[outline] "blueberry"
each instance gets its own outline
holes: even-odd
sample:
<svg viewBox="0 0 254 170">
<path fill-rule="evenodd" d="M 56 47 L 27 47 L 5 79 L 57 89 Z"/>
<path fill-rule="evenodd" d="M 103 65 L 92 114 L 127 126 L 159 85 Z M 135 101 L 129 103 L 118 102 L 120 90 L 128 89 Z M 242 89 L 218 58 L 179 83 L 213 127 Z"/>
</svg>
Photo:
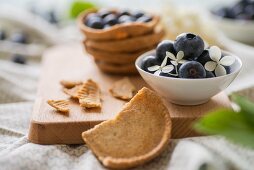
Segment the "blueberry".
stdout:
<svg viewBox="0 0 254 170">
<path fill-rule="evenodd" d="M 103 29 L 106 29 L 111 27 L 111 25 L 104 25 Z"/>
<path fill-rule="evenodd" d="M 205 50 L 204 50 L 202 54 L 198 57 L 196 61 L 197 61 L 203 65 L 204 67 L 205 65 L 208 61 L 214 61 L 210 58 L 208 49 L 207 49 Z M 210 78 L 215 77 L 215 76 L 214 72 L 206 71 L 206 78 Z"/>
<path fill-rule="evenodd" d="M 202 53 L 196 60 L 199 62 L 200 62 L 203 66 L 207 63 L 205 62 L 212 61 L 209 55 L 209 52 L 207 48 L 206 51 L 205 49 Z"/>
<path fill-rule="evenodd" d="M 211 78 L 215 77 L 214 73 L 209 71 L 206 71 L 206 78 Z"/>
<path fill-rule="evenodd" d="M 86 16 L 85 25 L 87 25 L 89 27 L 97 29 L 101 29 L 103 27 L 103 23 L 102 18 L 98 15 L 100 14 L 95 13 L 91 13 Z"/>
<path fill-rule="evenodd" d="M 245 14 L 251 17 L 251 19 L 254 19 L 254 4 L 252 5 L 250 5 L 246 6 L 244 10 L 245 10 Z M 253 2 L 254 2 L 254 1 L 253 0 Z"/>
<path fill-rule="evenodd" d="M 131 16 L 127 15 L 121 15 L 123 16 L 119 17 L 118 22 L 121 23 L 127 23 L 135 21 L 135 18 Z"/>
<path fill-rule="evenodd" d="M 136 20 L 138 22 L 149 22 L 153 19 L 151 18 L 153 17 L 145 15 L 141 17 Z"/>
<path fill-rule="evenodd" d="M 150 73 L 154 73 L 149 71 L 148 71 L 148 67 L 150 67 L 156 65 L 160 65 L 161 64 L 156 57 L 157 56 L 148 56 L 144 58 L 141 64 L 141 69 L 143 69 L 145 71 L 149 72 Z"/>
<path fill-rule="evenodd" d="M 236 16 L 241 14 L 244 13 L 244 6 L 240 3 L 238 3 L 234 5 L 231 9 L 229 7 L 229 11 L 230 11 Z"/>
<path fill-rule="evenodd" d="M 4 30 L 0 30 L 0 40 L 2 40 L 6 39 L 6 32 Z"/>
<path fill-rule="evenodd" d="M 226 13 L 225 18 L 234 19 L 236 16 L 236 12 L 235 12 L 229 8 L 226 8 L 225 11 L 226 12 L 225 15 Z"/>
<path fill-rule="evenodd" d="M 27 60 L 25 56 L 17 54 L 16 54 L 12 56 L 11 59 L 14 63 L 22 64 L 26 64 L 27 62 Z"/>
<path fill-rule="evenodd" d="M 174 50 L 175 48 L 176 52 L 183 51 L 184 53 L 184 58 L 187 59 L 194 59 L 201 55 L 204 49 L 204 42 L 200 36 L 190 33 L 183 33 L 178 36 L 177 37 L 174 44 Z"/>
<path fill-rule="evenodd" d="M 252 16 L 245 14 L 239 14 L 241 15 L 237 15 L 236 18 L 236 19 L 243 20 L 251 20 L 252 18 Z"/>
<path fill-rule="evenodd" d="M 118 20 L 116 15 L 114 14 L 110 14 L 108 15 L 104 18 L 103 19 L 103 23 L 106 25 L 111 25 L 112 26 L 118 23 Z"/>
<path fill-rule="evenodd" d="M 123 10 L 118 13 L 118 17 L 120 17 L 124 15 L 126 15 L 130 16 L 131 15 L 129 11 L 127 10 Z"/>
<path fill-rule="evenodd" d="M 97 18 L 102 18 L 98 15 L 100 14 L 94 13 L 89 13 L 86 17 L 87 20 L 94 17 Z"/>
<path fill-rule="evenodd" d="M 224 8 L 221 9 L 224 10 L 225 14 L 226 15 L 221 17 L 223 17 L 231 19 L 234 19 L 236 16 L 236 12 L 230 8 L 229 8 L 225 7 L 227 8 L 222 9 Z"/>
<path fill-rule="evenodd" d="M 23 43 L 24 44 L 28 43 L 28 38 L 27 34 L 26 34 L 23 32 L 16 32 L 12 34 L 10 38 L 10 41 L 18 43 Z"/>
<path fill-rule="evenodd" d="M 252 0 L 242 0 L 238 2 L 237 1 L 236 5 L 240 5 L 244 7 L 252 3 Z"/>
<path fill-rule="evenodd" d="M 230 66 L 222 66 L 225 68 L 226 72 L 226 74 L 228 74 L 232 73 L 232 67 Z"/>
<path fill-rule="evenodd" d="M 203 66 L 199 62 L 193 61 L 188 61 L 181 65 L 181 67 L 179 69 L 179 77 L 182 78 L 193 78 L 191 79 L 200 78 L 205 78 L 206 76 L 206 72 Z"/>
<path fill-rule="evenodd" d="M 58 22 L 58 20 L 54 11 L 50 11 L 48 14 L 48 21 L 53 24 L 57 24 Z"/>
<path fill-rule="evenodd" d="M 144 14 L 144 13 L 140 11 L 134 11 L 134 13 L 133 11 L 131 15 L 134 17 L 138 19 L 139 18 L 145 15 Z"/>
<path fill-rule="evenodd" d="M 168 40 L 164 40 L 160 42 L 157 46 L 156 51 L 156 55 L 161 62 L 165 57 L 166 55 L 166 51 L 173 53 L 175 55 L 176 52 L 175 52 L 172 41 Z"/>
<path fill-rule="evenodd" d="M 227 7 L 222 7 L 224 8 L 221 8 L 217 10 L 213 11 L 214 14 L 224 18 L 235 18 L 235 15 L 232 11 L 232 10 Z"/>
<path fill-rule="evenodd" d="M 102 18 L 104 18 L 109 15 L 113 13 L 112 12 L 106 9 L 102 9 L 98 11 L 97 14 Z"/>
<path fill-rule="evenodd" d="M 98 17 L 89 17 L 88 19 L 87 17 L 86 25 L 89 27 L 96 29 L 102 29 L 104 27 L 102 19 Z"/>
</svg>

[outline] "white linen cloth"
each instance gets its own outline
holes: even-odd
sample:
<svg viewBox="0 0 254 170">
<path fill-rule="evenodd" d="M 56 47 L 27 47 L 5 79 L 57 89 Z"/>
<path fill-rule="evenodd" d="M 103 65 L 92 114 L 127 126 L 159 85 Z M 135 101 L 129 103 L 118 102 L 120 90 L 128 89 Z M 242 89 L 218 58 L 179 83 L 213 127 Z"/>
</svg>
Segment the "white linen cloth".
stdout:
<svg viewBox="0 0 254 170">
<path fill-rule="evenodd" d="M 0 59 L 0 152 L 0 170 L 18 170 L 57 169 L 66 170 L 72 169 L 77 170 L 81 169 L 90 170 L 105 169 L 99 162 L 89 149 L 84 145 L 41 145 L 30 143 L 27 139 L 29 120 L 31 113 L 36 92 L 37 81 L 39 76 L 39 67 L 26 65 L 25 66 L 11 63 Z M 165 151 L 160 156 L 149 163 L 133 169 L 140 170 L 164 170 L 168 169 L 173 170 L 211 170 L 216 169 L 225 170 L 229 169 L 240 170 L 250 170 L 254 169 L 254 150 L 248 149 L 234 144 L 221 137 L 210 136 L 208 137 L 199 137 L 176 140 L 172 140 Z M 254 100 L 254 88 L 250 88 L 254 85 L 253 74 L 254 76 L 254 54 L 252 49 L 229 42 L 228 48 L 241 57 L 244 63 L 244 67 L 240 75 L 234 83 L 227 91 L 229 93 L 233 91 L 248 87 L 248 89 L 240 91 Z"/>
</svg>

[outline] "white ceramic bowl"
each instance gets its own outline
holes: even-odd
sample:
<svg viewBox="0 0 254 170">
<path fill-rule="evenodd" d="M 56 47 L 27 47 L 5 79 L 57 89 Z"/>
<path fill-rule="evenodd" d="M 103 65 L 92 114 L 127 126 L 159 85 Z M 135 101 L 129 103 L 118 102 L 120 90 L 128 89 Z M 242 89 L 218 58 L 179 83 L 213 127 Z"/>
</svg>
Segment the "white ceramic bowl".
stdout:
<svg viewBox="0 0 254 170">
<path fill-rule="evenodd" d="M 238 56 L 232 55 L 236 57 L 235 63 L 230 67 L 232 67 L 232 73 L 223 76 L 211 78 L 197 79 L 189 79 L 175 78 L 159 76 L 149 73 L 141 69 L 141 62 L 144 57 L 151 55 L 155 56 L 155 49 L 144 54 L 137 58 L 135 65 L 138 71 L 144 80 L 157 92 L 164 97 L 169 101 L 176 104 L 183 105 L 196 105 L 204 103 L 208 101 L 212 97 L 228 87 L 231 83 L 236 77 L 240 71 L 242 66 L 242 63 Z M 224 51 L 221 53 L 233 56 L 229 53 Z"/>
<path fill-rule="evenodd" d="M 228 37 L 234 40 L 249 44 L 254 44 L 254 21 L 250 20 L 251 21 L 233 19 L 229 19 L 220 17 L 214 14 L 211 14 L 213 19 L 220 30 Z"/>
</svg>

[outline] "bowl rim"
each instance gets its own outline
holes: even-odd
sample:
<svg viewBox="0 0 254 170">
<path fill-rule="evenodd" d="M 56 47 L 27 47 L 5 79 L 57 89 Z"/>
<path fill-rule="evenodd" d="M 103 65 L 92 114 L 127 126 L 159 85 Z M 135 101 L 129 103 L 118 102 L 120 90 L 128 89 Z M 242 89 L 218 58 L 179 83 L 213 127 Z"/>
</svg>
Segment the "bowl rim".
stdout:
<svg viewBox="0 0 254 170">
<path fill-rule="evenodd" d="M 138 63 L 140 63 L 140 60 L 145 57 L 152 54 L 152 53 L 156 53 L 156 49 L 155 49 L 148 51 L 138 57 L 135 62 L 135 66 L 138 71 L 148 75 L 158 77 L 164 79 L 168 79 L 182 81 L 202 81 L 223 79 L 224 78 L 234 74 L 238 74 L 241 71 L 242 67 L 242 63 L 241 59 L 237 56 L 227 51 L 223 50 L 221 50 L 223 54 L 227 54 L 235 57 L 239 64 L 240 65 L 238 69 L 233 72 L 232 73 L 217 77 L 207 78 L 190 79 L 186 78 L 182 78 L 168 77 L 156 75 L 153 74 L 145 71 L 141 69 Z"/>
</svg>

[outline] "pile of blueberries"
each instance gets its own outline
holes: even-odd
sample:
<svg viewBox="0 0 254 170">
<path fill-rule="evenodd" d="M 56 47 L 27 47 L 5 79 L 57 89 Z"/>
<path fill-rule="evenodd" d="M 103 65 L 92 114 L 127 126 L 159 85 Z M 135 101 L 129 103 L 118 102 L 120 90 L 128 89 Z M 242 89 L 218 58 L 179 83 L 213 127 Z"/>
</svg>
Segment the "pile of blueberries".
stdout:
<svg viewBox="0 0 254 170">
<path fill-rule="evenodd" d="M 214 11 L 211 11 L 215 14 L 224 18 L 234 19 L 247 20 L 254 20 L 254 1 L 252 0 L 241 0 L 232 6 L 228 7 L 224 7 Z"/>
<path fill-rule="evenodd" d="M 141 69 L 147 72 L 160 76 L 179 78 L 197 79 L 200 78 L 210 78 L 224 75 L 228 74 L 232 72 L 232 66 L 235 60 L 234 56 L 223 56 L 220 49 L 216 46 L 204 49 L 205 45 L 204 42 L 200 36 L 190 33 L 183 33 L 178 35 L 175 41 L 165 40 L 159 43 L 156 49 L 156 56 L 145 56 L 141 62 Z"/>
<path fill-rule="evenodd" d="M 124 10 L 116 12 L 113 12 L 105 9 L 101 9 L 96 13 L 92 13 L 88 14 L 84 22 L 85 25 L 92 28 L 97 29 L 103 29 L 108 28 L 117 24 L 129 23 L 134 22 L 149 22 L 152 20 L 152 16 L 148 15 L 141 11 L 132 11 Z"/>
<path fill-rule="evenodd" d="M 19 31 L 12 33 L 8 38 L 7 34 L 5 30 L 1 29 L 0 32 L 0 41 L 3 40 L 5 40 L 17 43 L 23 44 L 27 44 L 29 43 L 29 39 L 27 34 L 21 31 Z M 26 64 L 27 62 L 27 60 L 25 56 L 17 54 L 15 54 L 11 56 L 11 60 L 16 63 L 21 64 Z"/>
</svg>

